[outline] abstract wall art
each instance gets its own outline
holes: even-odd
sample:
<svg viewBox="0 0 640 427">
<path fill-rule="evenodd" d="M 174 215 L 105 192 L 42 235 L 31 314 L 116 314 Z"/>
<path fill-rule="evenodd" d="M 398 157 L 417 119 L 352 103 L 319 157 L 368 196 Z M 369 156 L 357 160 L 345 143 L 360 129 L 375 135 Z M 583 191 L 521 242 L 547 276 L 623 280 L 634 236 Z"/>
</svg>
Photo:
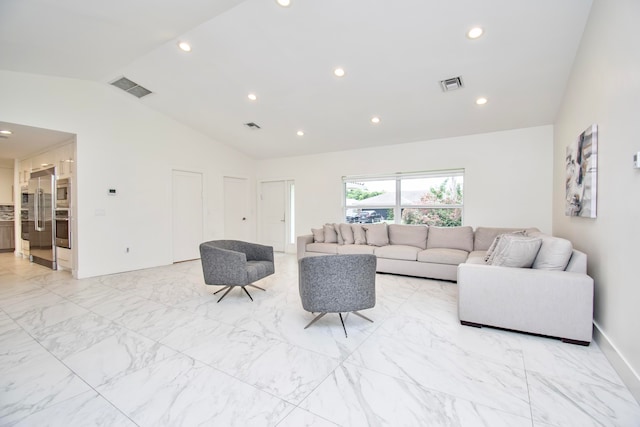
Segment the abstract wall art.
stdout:
<svg viewBox="0 0 640 427">
<path fill-rule="evenodd" d="M 566 197 L 565 214 L 568 216 L 577 216 L 591 218 L 596 218 L 597 196 L 597 135 L 598 131 L 596 123 L 581 133 L 575 142 L 567 147 L 566 152 Z"/>
</svg>

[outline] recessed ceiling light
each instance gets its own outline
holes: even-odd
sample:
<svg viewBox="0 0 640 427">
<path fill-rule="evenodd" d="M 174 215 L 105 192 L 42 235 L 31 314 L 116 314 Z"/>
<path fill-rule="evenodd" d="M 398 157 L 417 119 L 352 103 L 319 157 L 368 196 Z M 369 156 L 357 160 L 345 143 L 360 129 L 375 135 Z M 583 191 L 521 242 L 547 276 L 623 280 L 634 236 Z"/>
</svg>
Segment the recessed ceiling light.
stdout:
<svg viewBox="0 0 640 427">
<path fill-rule="evenodd" d="M 289 7 L 291 3 L 290 0 L 276 0 L 276 3 L 281 6 L 284 7 Z"/>
<path fill-rule="evenodd" d="M 482 36 L 484 31 L 481 27 L 473 27 L 475 28 L 471 28 L 467 33 L 467 37 L 471 39 L 476 39 Z"/>
<path fill-rule="evenodd" d="M 253 93 L 250 93 L 246 96 L 252 101 L 258 100 L 257 99 L 257 95 Z"/>
<path fill-rule="evenodd" d="M 377 116 L 375 116 L 371 118 L 371 122 L 375 124 L 376 124 L 380 123 L 381 119 Z"/>
<path fill-rule="evenodd" d="M 488 102 L 487 98 L 483 97 L 481 97 L 476 99 L 476 104 L 479 105 L 484 105 Z"/>
<path fill-rule="evenodd" d="M 296 132 L 297 136 L 304 136 L 304 132 L 305 131 L 299 130 Z"/>
<path fill-rule="evenodd" d="M 343 68 L 339 67 L 337 68 L 335 68 L 333 72 L 335 76 L 339 77 L 343 77 L 345 75 L 345 71 Z"/>
<path fill-rule="evenodd" d="M 11 135 L 12 133 L 12 131 L 8 130 L 0 130 L 0 134 L 7 135 Z"/>
<path fill-rule="evenodd" d="M 178 43 L 178 46 L 182 51 L 187 52 L 191 52 L 192 49 L 190 44 L 186 42 L 182 41 Z"/>
</svg>

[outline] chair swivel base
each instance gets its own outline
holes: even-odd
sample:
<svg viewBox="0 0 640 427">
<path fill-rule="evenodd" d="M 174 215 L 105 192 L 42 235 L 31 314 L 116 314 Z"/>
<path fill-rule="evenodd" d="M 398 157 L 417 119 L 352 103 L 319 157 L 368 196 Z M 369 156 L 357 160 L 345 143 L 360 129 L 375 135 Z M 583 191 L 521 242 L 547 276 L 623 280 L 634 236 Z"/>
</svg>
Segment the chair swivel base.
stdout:
<svg viewBox="0 0 640 427">
<path fill-rule="evenodd" d="M 225 290 L 227 291 L 218 299 L 217 303 L 219 303 L 236 285 L 233 286 L 229 285 L 220 289 L 213 293 L 214 295 Z M 253 299 L 251 295 L 248 291 L 247 292 L 246 286 L 250 286 L 259 289 L 263 291 L 266 291 L 266 289 L 260 287 L 252 284 L 247 284 L 249 285 L 237 285 L 237 286 L 242 288 L 242 289 L 253 302 Z"/>
<path fill-rule="evenodd" d="M 322 313 L 321 313 L 317 316 L 309 323 L 303 328 L 306 329 L 320 319 L 328 313 L 324 312 Z M 346 339 L 348 337 L 344 321 L 348 315 L 349 314 L 348 312 L 343 319 L 342 313 L 338 313 L 340 318 L 341 322 L 345 335 Z M 374 321 L 358 312 L 359 311 L 354 311 L 350 313 L 352 313 L 372 323 L 374 322 Z"/>
</svg>

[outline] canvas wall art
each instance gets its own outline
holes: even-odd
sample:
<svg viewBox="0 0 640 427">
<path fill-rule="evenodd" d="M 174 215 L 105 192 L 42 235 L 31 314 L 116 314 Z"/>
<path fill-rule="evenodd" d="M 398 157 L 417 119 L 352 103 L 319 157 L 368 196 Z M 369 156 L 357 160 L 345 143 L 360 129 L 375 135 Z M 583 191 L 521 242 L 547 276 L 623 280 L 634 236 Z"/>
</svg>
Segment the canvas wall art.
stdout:
<svg viewBox="0 0 640 427">
<path fill-rule="evenodd" d="M 597 195 L 597 125 L 594 124 L 580 134 L 575 142 L 567 147 L 566 154 L 566 203 L 565 214 L 569 216 L 576 216 L 592 218 L 596 218 Z"/>
</svg>

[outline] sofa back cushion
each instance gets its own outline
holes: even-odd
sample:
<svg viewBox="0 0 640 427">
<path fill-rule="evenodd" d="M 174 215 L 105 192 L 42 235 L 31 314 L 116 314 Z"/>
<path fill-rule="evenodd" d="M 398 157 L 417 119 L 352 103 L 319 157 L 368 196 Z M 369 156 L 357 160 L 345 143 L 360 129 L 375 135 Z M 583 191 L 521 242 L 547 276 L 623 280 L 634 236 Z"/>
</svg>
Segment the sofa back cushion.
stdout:
<svg viewBox="0 0 640 427">
<path fill-rule="evenodd" d="M 381 223 L 377 224 L 371 224 L 363 225 L 362 227 L 365 231 L 367 244 L 373 246 L 384 246 L 389 245 L 389 241 L 387 227 L 387 223 Z"/>
<path fill-rule="evenodd" d="M 458 249 L 470 252 L 473 250 L 474 238 L 473 228 L 469 226 L 462 226 L 460 227 L 429 227 L 427 242 L 427 249 L 436 248 L 445 248 Z"/>
<path fill-rule="evenodd" d="M 423 225 L 413 225 L 391 224 L 388 227 L 388 231 L 389 241 L 391 245 L 404 245 L 417 247 L 422 249 L 426 249 L 427 243 L 428 227 Z"/>
</svg>

